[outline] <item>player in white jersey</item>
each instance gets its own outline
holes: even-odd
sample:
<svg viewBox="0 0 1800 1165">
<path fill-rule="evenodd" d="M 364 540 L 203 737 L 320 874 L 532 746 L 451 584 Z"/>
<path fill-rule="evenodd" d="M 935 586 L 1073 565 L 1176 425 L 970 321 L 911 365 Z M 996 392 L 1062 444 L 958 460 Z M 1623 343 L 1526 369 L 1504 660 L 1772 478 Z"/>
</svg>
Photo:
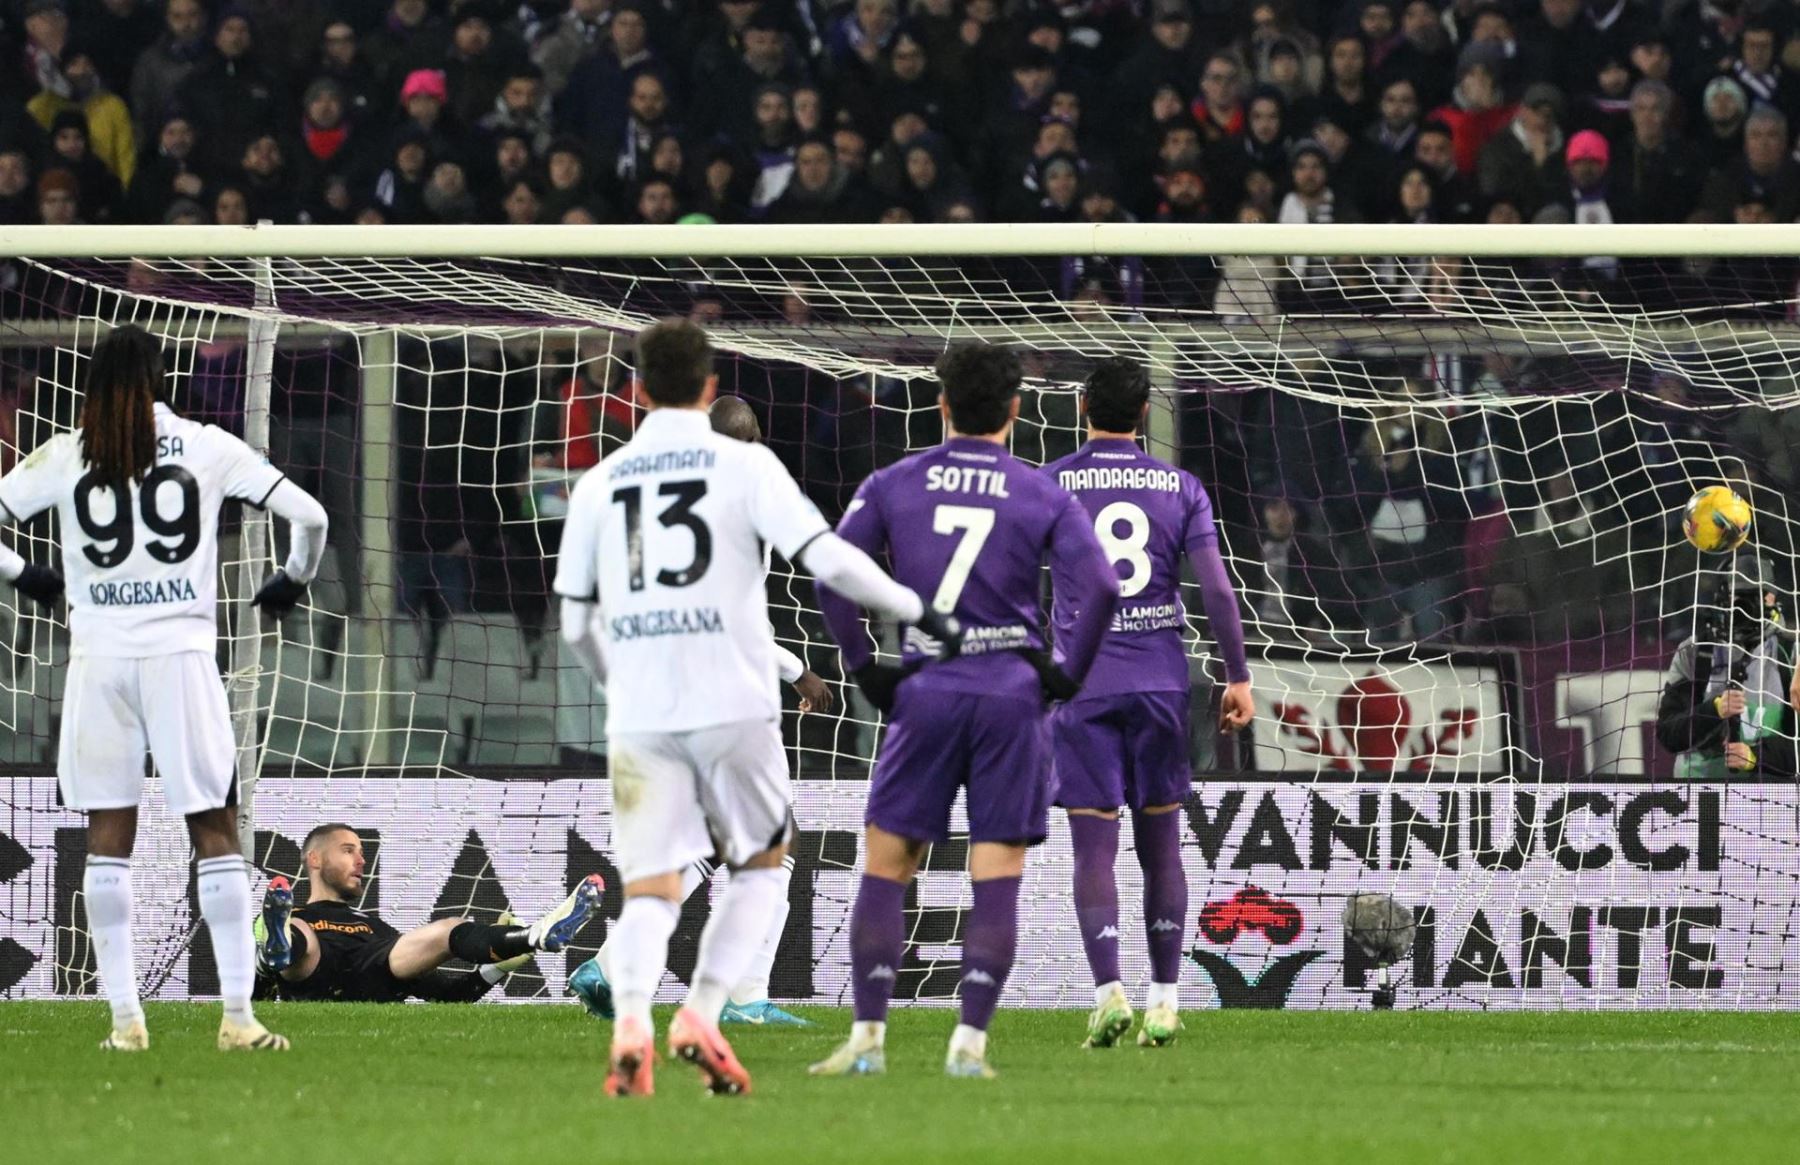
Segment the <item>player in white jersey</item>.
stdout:
<svg viewBox="0 0 1800 1165">
<path fill-rule="evenodd" d="M 669 1029 L 670 1053 L 695 1064 L 713 1092 L 747 1093 L 751 1081 L 717 1028 L 723 1005 L 761 944 L 784 894 L 780 868 L 792 831 L 787 767 L 780 740 L 776 658 L 763 581 L 765 542 L 838 592 L 891 618 L 914 623 L 955 652 L 960 631 L 834 533 L 771 451 L 714 433 L 705 414 L 718 386 L 706 333 L 690 322 L 670 319 L 646 329 L 636 341 L 641 400 L 648 411 L 632 441 L 582 476 L 572 493 L 555 583 L 562 602 L 562 633 L 571 650 L 606 688 L 615 857 L 625 884 L 626 904 L 613 929 L 612 983 L 617 1010 L 606 1090 L 611 1095 L 649 1093 L 653 1052 L 650 1005 L 678 916 L 682 870 L 716 852 L 733 873 L 703 932 L 691 990 Z"/>
<path fill-rule="evenodd" d="M 808 1026 L 808 1022 L 774 1004 L 769 997 L 772 971 L 789 913 L 788 893 L 794 860 L 790 854 L 779 865 L 780 901 L 771 916 L 768 931 L 741 980 L 733 986 L 719 1022 L 780 1026 Z M 611 935 L 594 957 L 577 967 L 568 979 L 568 986 L 592 1015 L 609 1021 L 615 1017 L 610 976 L 613 939 Z M 779 679 L 796 689 L 800 712 L 830 712 L 834 704 L 830 688 L 804 661 L 777 642 L 775 649 Z M 713 431 L 746 443 L 761 443 L 761 427 L 752 408 L 737 397 L 717 397 L 707 412 Z M 700 886 L 711 881 L 718 866 L 708 857 L 683 870 L 679 896 L 684 903 Z M 772 547 L 764 545 L 764 575 L 770 570 Z"/>
<path fill-rule="evenodd" d="M 83 891 L 102 984 L 113 1010 L 113 1032 L 101 1046 L 125 1052 L 148 1047 L 131 942 L 131 866 L 146 751 L 156 765 L 168 809 L 185 817 L 195 853 L 199 907 L 212 935 L 225 1010 L 217 1042 L 221 1049 L 284 1049 L 288 1042 L 256 1021 L 250 1001 L 254 980 L 251 888 L 235 824 L 235 742 L 216 658 L 217 521 L 225 499 L 236 498 L 273 511 L 290 522 L 292 547 L 286 568 L 273 574 L 252 601 L 279 619 L 299 602 L 323 555 L 327 518 L 322 507 L 233 435 L 177 416 L 163 401 L 165 380 L 160 342 L 138 326 L 116 328 L 94 348 L 87 367 L 81 428 L 49 439 L 0 482 L 0 519 L 22 523 L 49 509 L 57 510 L 70 613 L 71 649 L 59 743 L 58 776 L 62 803 L 88 815 L 88 854 Z M 47 568 L 30 566 L 0 546 L 0 576 L 48 592 Z"/>
</svg>

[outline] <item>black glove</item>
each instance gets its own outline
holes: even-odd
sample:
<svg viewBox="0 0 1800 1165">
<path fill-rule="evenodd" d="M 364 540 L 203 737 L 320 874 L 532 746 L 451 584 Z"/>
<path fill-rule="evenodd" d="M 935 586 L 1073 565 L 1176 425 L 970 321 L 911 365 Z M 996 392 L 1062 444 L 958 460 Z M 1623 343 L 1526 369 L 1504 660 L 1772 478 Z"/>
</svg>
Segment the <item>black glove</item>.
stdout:
<svg viewBox="0 0 1800 1165">
<path fill-rule="evenodd" d="M 1046 703 L 1066 701 L 1073 698 L 1080 691 L 1080 684 L 1068 675 L 1057 665 L 1049 652 L 1039 649 L 1031 649 L 1021 653 L 1037 673 Z"/>
<path fill-rule="evenodd" d="M 872 662 L 852 672 L 851 677 L 870 702 L 883 713 L 891 712 L 899 684 L 911 673 L 898 666 Z"/>
<path fill-rule="evenodd" d="M 294 581 L 284 570 L 278 569 L 264 583 L 252 600 L 251 605 L 262 607 L 266 613 L 278 620 L 285 618 L 307 592 L 307 584 Z"/>
<path fill-rule="evenodd" d="M 964 632 L 959 621 L 952 615 L 936 611 L 931 606 L 926 606 L 920 618 L 914 622 L 915 626 L 939 643 L 938 659 L 942 661 L 954 658 L 960 653 Z"/>
<path fill-rule="evenodd" d="M 28 563 L 17 578 L 12 581 L 15 589 L 46 608 L 53 607 L 64 592 L 64 578 L 51 567 Z"/>
</svg>

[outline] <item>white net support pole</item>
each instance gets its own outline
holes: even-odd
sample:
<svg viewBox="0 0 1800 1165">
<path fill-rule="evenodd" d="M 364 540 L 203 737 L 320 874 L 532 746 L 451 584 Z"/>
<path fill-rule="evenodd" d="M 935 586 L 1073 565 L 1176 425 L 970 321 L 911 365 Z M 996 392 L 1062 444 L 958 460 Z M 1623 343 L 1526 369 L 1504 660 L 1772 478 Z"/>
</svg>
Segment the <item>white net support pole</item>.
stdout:
<svg viewBox="0 0 1800 1165">
<path fill-rule="evenodd" d="M 245 505 L 242 522 L 242 548 L 236 567 L 235 585 L 226 589 L 234 635 L 232 639 L 228 693 L 237 747 L 238 803 L 237 816 L 240 846 L 247 859 L 256 860 L 254 800 L 261 764 L 261 722 L 259 698 L 265 637 L 260 614 L 247 605 L 259 584 L 259 575 L 272 557 L 270 516 L 266 511 Z M 254 266 L 256 314 L 249 323 L 245 391 L 244 441 L 266 457 L 270 448 L 270 413 L 275 347 L 279 330 L 271 265 L 268 259 L 258 259 Z"/>
<path fill-rule="evenodd" d="M 396 726 L 391 703 L 400 687 L 394 661 L 391 621 L 379 617 L 378 612 L 394 605 L 398 596 L 393 537 L 397 475 L 395 460 L 395 384 L 398 348 L 397 333 L 383 329 L 361 338 L 361 389 L 359 411 L 361 474 L 358 484 L 362 579 L 346 579 L 344 585 L 365 587 L 362 615 L 351 621 L 349 689 L 367 741 L 361 753 L 366 765 L 405 764 L 406 740 L 395 741 Z"/>
</svg>

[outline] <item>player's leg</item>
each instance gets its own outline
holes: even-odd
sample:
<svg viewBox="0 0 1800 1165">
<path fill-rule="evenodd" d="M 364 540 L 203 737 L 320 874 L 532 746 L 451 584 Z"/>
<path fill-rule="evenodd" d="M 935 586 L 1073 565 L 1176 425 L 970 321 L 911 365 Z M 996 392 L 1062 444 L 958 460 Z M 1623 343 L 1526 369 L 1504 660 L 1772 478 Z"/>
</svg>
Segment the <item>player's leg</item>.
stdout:
<svg viewBox="0 0 1800 1165">
<path fill-rule="evenodd" d="M 614 803 L 614 852 L 624 885 L 625 904 L 613 929 L 610 968 L 617 1019 L 613 1033 L 609 1073 L 605 1087 L 609 1095 L 647 1094 L 653 1090 L 651 1071 L 654 1050 L 651 1002 L 666 965 L 669 940 L 679 916 L 683 870 L 712 852 L 713 846 L 699 798 L 696 776 L 678 739 L 669 733 L 621 733 L 611 741 L 609 765 Z"/>
<path fill-rule="evenodd" d="M 865 820 L 864 868 L 850 920 L 854 1020 L 850 1038 L 825 1060 L 810 1068 L 815 1075 L 863 1075 L 884 1072 L 886 1016 L 905 948 L 905 895 L 928 844 L 948 838 L 950 810 L 970 765 L 966 744 L 967 698 L 957 693 L 922 691 L 913 683 L 902 683 L 871 781 Z"/>
<path fill-rule="evenodd" d="M 721 1021 L 780 1026 L 810 1026 L 808 1022 L 775 1005 L 770 999 L 770 985 L 773 967 L 785 932 L 790 910 L 789 892 L 794 866 L 794 857 L 790 854 L 783 859 L 780 869 L 780 899 L 759 947 L 752 957 L 746 974 L 733 989 Z"/>
<path fill-rule="evenodd" d="M 285 982 L 300 983 L 311 978 L 319 969 L 322 958 L 322 948 L 315 931 L 306 920 L 291 917 L 292 903 L 291 889 L 284 888 L 286 902 L 270 909 L 275 882 L 285 883 L 287 879 L 279 877 L 272 879 L 270 891 L 265 893 L 264 908 L 254 928 L 257 945 L 258 974 L 267 977 L 278 977 Z M 278 933 L 284 933 L 286 938 L 277 938 Z"/>
<path fill-rule="evenodd" d="M 1067 811 L 1073 853 L 1072 888 L 1078 927 L 1095 985 L 1095 1009 L 1090 1013 L 1084 1047 L 1111 1047 L 1130 1030 L 1133 1017 L 1121 983 L 1119 956 L 1119 905 L 1115 871 L 1120 827 L 1118 809 L 1124 800 L 1123 736 L 1111 700 L 1074 701 L 1057 709 L 1051 720 L 1058 803 Z"/>
<path fill-rule="evenodd" d="M 1188 700 L 1185 692 L 1153 692 L 1137 696 L 1127 752 L 1129 762 L 1127 794 L 1137 858 L 1143 874 L 1145 930 L 1151 965 L 1151 983 L 1137 1043 L 1144 1046 L 1163 1046 L 1173 1041 L 1180 1029 L 1178 983 L 1185 952 L 1185 924 L 1188 908 L 1188 887 L 1181 852 L 1183 816 L 1178 811 L 1191 790 L 1192 775 L 1188 762 Z"/>
<path fill-rule="evenodd" d="M 163 658 L 138 660 L 140 692 L 150 749 L 169 810 L 185 817 L 196 857 L 195 870 L 200 911 L 211 935 L 224 1010 L 217 1045 L 223 1050 L 285 1050 L 289 1041 L 267 1030 L 254 1016 L 251 999 L 255 983 L 256 945 L 253 935 L 254 908 L 248 866 L 241 852 L 236 820 L 235 743 L 222 682 L 211 652 L 179 652 Z"/>
<path fill-rule="evenodd" d="M 698 793 L 707 821 L 731 875 L 703 930 L 691 988 L 670 1029 L 670 1053 L 696 1064 L 713 1092 L 748 1093 L 751 1081 L 716 1028 L 732 988 L 743 979 L 765 940 L 776 913 L 785 904 L 788 879 L 783 866 L 792 829 L 789 779 L 778 727 L 774 721 L 746 721 L 684 734 L 698 777 Z"/>
<path fill-rule="evenodd" d="M 1015 959 L 1018 929 L 1017 904 L 1026 851 L 1046 837 L 1053 782 L 1047 753 L 1049 725 L 1039 702 L 981 696 L 971 701 L 969 781 L 967 799 L 971 846 L 972 908 L 964 928 L 961 1021 L 953 1032 L 945 1068 L 953 1076 L 988 1078 L 994 1074 L 987 1062 L 987 1032 Z"/>
<path fill-rule="evenodd" d="M 131 868 L 147 743 L 137 701 L 134 661 L 77 656 L 69 663 L 58 757 L 59 791 L 63 805 L 88 813 L 88 856 L 83 878 L 83 895 L 101 986 L 112 1009 L 112 1032 L 101 1046 L 110 1050 L 139 1051 L 149 1046 L 139 994 L 132 936 L 133 877 Z"/>
<path fill-rule="evenodd" d="M 568 987 L 581 1001 L 588 1012 L 599 1019 L 612 1020 L 614 1016 L 612 977 L 612 952 L 617 933 L 616 924 L 608 929 L 607 937 L 596 955 L 580 965 L 568 978 Z M 715 867 L 709 859 L 702 859 L 682 870 L 679 896 L 684 904 L 700 886 L 711 879 Z"/>
</svg>

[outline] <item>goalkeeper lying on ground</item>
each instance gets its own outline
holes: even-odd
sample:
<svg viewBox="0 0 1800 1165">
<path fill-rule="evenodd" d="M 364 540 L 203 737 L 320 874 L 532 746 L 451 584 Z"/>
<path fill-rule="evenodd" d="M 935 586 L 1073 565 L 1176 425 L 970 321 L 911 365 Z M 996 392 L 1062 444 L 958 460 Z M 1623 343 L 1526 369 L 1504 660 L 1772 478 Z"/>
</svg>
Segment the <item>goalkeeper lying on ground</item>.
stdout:
<svg viewBox="0 0 1800 1165">
<path fill-rule="evenodd" d="M 588 876 L 561 904 L 529 927 L 519 926 L 503 915 L 500 924 L 488 925 L 468 919 L 439 919 L 402 935 L 378 916 L 349 905 L 360 896 L 365 865 L 361 840 L 352 827 L 334 822 L 314 828 L 305 839 L 303 858 L 311 887 L 307 903 L 296 908 L 287 878 L 272 878 L 256 927 L 259 980 L 264 993 L 295 1000 L 395 1003 L 409 997 L 448 1002 L 473 1002 L 537 951 L 561 950 L 589 918 L 598 903 L 604 885 L 598 874 Z M 476 974 L 455 974 L 439 969 L 452 957 L 476 964 Z"/>
</svg>

